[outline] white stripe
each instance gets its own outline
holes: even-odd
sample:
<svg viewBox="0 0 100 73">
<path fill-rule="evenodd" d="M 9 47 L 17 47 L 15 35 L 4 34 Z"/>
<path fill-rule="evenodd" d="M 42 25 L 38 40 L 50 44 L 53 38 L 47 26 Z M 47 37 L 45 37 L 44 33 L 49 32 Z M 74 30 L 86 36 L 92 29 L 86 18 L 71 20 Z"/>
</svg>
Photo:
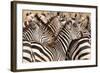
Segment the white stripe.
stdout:
<svg viewBox="0 0 100 73">
<path fill-rule="evenodd" d="M 81 57 L 80 60 L 82 60 L 86 58 L 89 60 L 90 58 L 91 60 L 91 54 L 88 54 L 88 55 Z"/>
<path fill-rule="evenodd" d="M 25 63 L 32 63 L 26 60 L 24 58 L 22 62 Z"/>
<path fill-rule="evenodd" d="M 24 52 L 23 53 L 23 57 L 26 57 L 30 59 L 31 60 L 32 60 L 31 55 L 31 54 Z"/>
<path fill-rule="evenodd" d="M 36 49 L 32 49 L 32 51 L 36 53 L 42 57 L 47 61 L 49 60 L 43 53 Z M 35 57 L 36 58 L 37 58 L 36 54 Z"/>
<path fill-rule="evenodd" d="M 74 52 L 72 56 L 72 60 L 73 59 L 77 51 L 82 47 L 88 45 L 86 46 L 90 46 L 91 45 L 87 42 L 84 43 L 80 45 L 79 46 Z"/>
<path fill-rule="evenodd" d="M 90 48 L 86 49 L 85 49 L 80 52 L 76 57 L 77 60 L 79 58 L 77 57 L 84 53 L 90 53 L 91 49 L 90 51 Z M 84 59 L 86 55 L 87 56 L 86 54 L 84 57 Z"/>
<path fill-rule="evenodd" d="M 23 46 L 23 50 L 26 50 L 31 51 L 31 48 L 28 46 Z"/>
<path fill-rule="evenodd" d="M 37 53 L 38 54 L 42 57 L 46 59 L 47 60 L 49 60 L 47 57 L 38 50 L 34 48 L 33 47 L 32 51 Z M 31 45 L 35 45 L 41 48 L 45 54 L 46 54 L 52 59 L 51 55 L 49 55 L 49 54 L 41 45 L 37 44 L 36 45 L 35 43 Z"/>
</svg>

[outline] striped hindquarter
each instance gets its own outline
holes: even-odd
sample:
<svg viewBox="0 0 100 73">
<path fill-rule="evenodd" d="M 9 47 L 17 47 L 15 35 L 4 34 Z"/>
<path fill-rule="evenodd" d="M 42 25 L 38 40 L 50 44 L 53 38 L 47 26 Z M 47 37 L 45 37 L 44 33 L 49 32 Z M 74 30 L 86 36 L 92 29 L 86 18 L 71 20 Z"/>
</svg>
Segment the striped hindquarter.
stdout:
<svg viewBox="0 0 100 73">
<path fill-rule="evenodd" d="M 23 41 L 22 54 L 22 58 L 23 58 L 22 62 L 28 63 L 26 62 L 32 62 L 32 51 L 31 46 L 31 42 L 23 40 L 25 41 Z"/>
<path fill-rule="evenodd" d="M 86 37 L 83 37 L 72 41 L 70 44 L 69 48 L 66 54 L 67 54 L 67 58 L 65 59 L 74 60 L 89 60 L 91 56 L 91 47 L 90 38 Z"/>
<path fill-rule="evenodd" d="M 39 43 L 35 42 L 23 41 L 23 62 L 27 62 L 25 63 L 30 62 L 42 62 L 55 61 L 61 61 L 65 59 L 66 58 L 62 56 L 64 55 L 62 55 L 60 50 L 59 52 L 56 48 L 51 47 L 53 48 L 47 47 L 46 47 L 42 45 Z"/>
</svg>

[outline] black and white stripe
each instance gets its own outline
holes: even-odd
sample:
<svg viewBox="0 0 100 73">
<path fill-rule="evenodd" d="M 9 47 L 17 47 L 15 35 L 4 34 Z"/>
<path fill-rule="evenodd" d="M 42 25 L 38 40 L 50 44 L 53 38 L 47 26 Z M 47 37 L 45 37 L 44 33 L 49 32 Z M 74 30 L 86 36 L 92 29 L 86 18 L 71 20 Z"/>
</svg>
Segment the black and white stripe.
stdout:
<svg viewBox="0 0 100 73">
<path fill-rule="evenodd" d="M 28 62 L 32 62 L 32 51 L 31 46 L 31 42 L 23 40 L 23 45 L 22 43 L 23 46 L 22 53 L 23 51 L 22 56 L 23 60 L 22 61 L 26 63 Z"/>
<path fill-rule="evenodd" d="M 60 32 L 57 37 L 56 44 L 57 45 L 59 45 L 58 48 L 59 46 L 62 51 L 65 57 L 65 55 L 68 49 L 69 45 L 72 40 L 70 33 L 66 28 L 63 28 Z"/>
<path fill-rule="evenodd" d="M 79 31 L 78 29 L 77 29 L 78 31 L 74 31 L 73 28 L 77 28 L 73 26 L 74 23 L 72 22 L 73 20 L 68 21 L 68 22 L 64 19 L 60 20 L 59 19 L 59 24 L 63 25 L 62 26 L 61 30 L 59 31 L 56 37 L 55 43 L 57 44 L 55 45 L 57 49 L 59 49 L 65 58 L 66 53 L 69 48 L 69 46 L 72 40 L 75 39 L 82 37 L 81 36 L 80 32 Z M 69 26 L 69 23 L 71 23 L 70 28 L 71 26 L 70 30 L 68 26 Z M 53 28 L 53 25 L 52 26 Z M 74 33 L 73 34 L 73 32 L 74 32 Z"/>
<path fill-rule="evenodd" d="M 52 48 L 44 46 L 39 43 L 35 42 L 23 41 L 23 62 L 27 62 L 25 63 L 30 62 L 41 62 L 54 61 L 58 61 L 62 60 L 60 61 L 64 60 L 64 59 L 63 55 L 60 54 L 61 51 L 57 50 L 57 49 L 52 47 Z"/>
<path fill-rule="evenodd" d="M 74 36 L 78 36 L 78 33 L 73 34 L 73 33 L 70 32 L 73 30 L 69 30 L 66 23 L 68 21 L 60 19 L 58 20 L 55 16 L 54 20 L 50 21 L 52 22 L 47 24 L 47 26 L 37 15 L 36 17 L 40 23 L 35 23 L 35 22 L 31 24 L 39 25 L 40 26 L 39 30 L 39 34 L 37 34 L 41 37 L 37 39 L 36 39 L 37 37 L 35 37 L 36 34 L 33 28 L 31 27 L 28 28 L 27 31 L 24 32 L 23 35 L 24 40 L 28 40 L 30 42 L 26 43 L 30 45 L 24 45 L 24 41 L 23 43 L 23 47 L 25 47 L 22 49 L 27 49 L 27 46 L 30 50 L 29 49 L 30 53 L 28 53 L 28 56 L 26 55 L 26 57 L 27 61 L 31 62 L 35 62 L 50 61 L 56 61 L 65 60 L 66 56 L 66 53 L 69 48 L 69 45 L 73 39 L 72 37 L 72 33 Z M 49 37 L 52 38 L 56 36 L 56 40 L 52 39 L 52 40 L 56 41 L 53 43 L 55 43 L 53 47 L 47 46 L 48 45 L 43 45 L 43 42 L 46 40 L 42 40 L 43 38 L 40 38 L 44 35 L 42 34 L 45 33 L 44 37 L 45 36 L 47 37 L 44 38 L 47 38 Z M 27 55 L 27 52 L 24 52 L 23 50 L 23 54 L 26 53 Z M 56 20 L 56 23 L 53 22 Z M 46 36 L 47 34 L 48 35 L 49 33 L 49 36 Z M 37 41 L 38 39 L 39 39 L 39 41 Z M 55 27 L 58 26 L 60 27 Z M 42 27 L 41 25 L 42 23 Z M 24 57 L 23 59 L 25 59 Z M 33 42 L 34 41 L 36 42 Z M 36 43 L 37 42 L 39 43 Z"/>
<path fill-rule="evenodd" d="M 70 43 L 69 48 L 66 54 L 67 54 L 67 58 L 65 59 L 74 60 L 89 60 L 91 56 L 91 47 L 90 38 L 86 37 L 81 37 L 81 38 L 74 40 Z"/>
<path fill-rule="evenodd" d="M 50 43 L 49 44 L 53 41 L 54 37 L 54 34 L 50 28 L 45 24 L 44 23 L 39 17 L 37 14 L 36 14 L 32 20 L 33 21 L 29 22 L 29 27 L 28 25 L 27 30 L 26 28 L 23 32 L 23 39 L 26 40 L 31 41 L 35 41 L 43 44 L 46 43 L 44 44 L 48 43 L 46 44 Z"/>
</svg>

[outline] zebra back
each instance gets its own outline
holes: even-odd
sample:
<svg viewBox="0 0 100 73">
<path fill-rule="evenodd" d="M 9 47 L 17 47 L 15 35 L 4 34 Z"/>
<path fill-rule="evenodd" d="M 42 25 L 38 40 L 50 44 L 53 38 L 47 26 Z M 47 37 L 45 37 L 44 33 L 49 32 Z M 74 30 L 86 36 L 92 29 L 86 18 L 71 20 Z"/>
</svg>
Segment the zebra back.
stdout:
<svg viewBox="0 0 100 73">
<path fill-rule="evenodd" d="M 86 37 L 81 37 L 81 38 L 74 40 L 70 43 L 68 51 L 66 52 L 67 58 L 65 59 L 74 60 L 86 60 L 90 59 L 91 53 L 91 47 L 90 38 Z"/>
<path fill-rule="evenodd" d="M 28 62 L 42 62 L 55 61 L 60 61 L 65 60 L 65 55 L 64 57 L 61 51 L 59 51 L 61 50 L 54 47 L 45 46 L 39 43 L 35 42 L 23 41 L 23 62 L 27 63 Z"/>
</svg>

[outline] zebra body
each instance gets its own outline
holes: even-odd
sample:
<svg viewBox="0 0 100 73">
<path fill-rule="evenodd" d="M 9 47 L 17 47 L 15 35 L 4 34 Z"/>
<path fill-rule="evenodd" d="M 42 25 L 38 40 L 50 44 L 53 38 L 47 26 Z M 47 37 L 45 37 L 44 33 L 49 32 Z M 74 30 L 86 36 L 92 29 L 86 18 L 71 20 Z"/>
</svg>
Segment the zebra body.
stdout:
<svg viewBox="0 0 100 73">
<path fill-rule="evenodd" d="M 66 53 L 70 43 L 72 40 L 72 38 L 71 38 L 70 32 L 68 31 L 68 29 L 65 28 L 61 30 L 56 39 L 56 41 L 54 42 L 55 44 L 54 44 L 54 47 L 49 47 L 49 46 L 43 45 L 41 46 L 40 44 L 38 44 L 37 45 L 35 44 L 35 46 L 38 46 L 38 48 L 39 48 L 37 52 L 35 52 L 35 54 L 39 55 L 39 54 L 42 54 L 43 53 L 43 50 L 45 51 L 46 50 L 48 49 L 49 50 L 48 56 L 46 56 L 44 57 L 44 56 L 40 55 L 41 58 L 39 58 L 39 61 L 60 61 L 60 60 L 65 60 L 65 57 L 66 57 Z M 32 47 L 32 45 L 34 45 L 33 43 L 31 43 L 31 48 L 33 53 L 35 50 L 34 46 Z M 40 53 L 39 49 L 42 49 Z M 36 56 L 36 55 L 32 54 L 32 56 Z M 50 53 L 52 55 L 52 57 L 50 57 Z M 45 60 L 42 59 L 45 59 Z M 52 58 L 50 59 L 50 58 Z M 23 45 L 24 46 L 24 45 Z M 40 45 L 40 46 L 39 45 Z M 28 46 L 27 47 L 28 47 Z M 30 46 L 29 46 L 30 47 Z M 33 49 L 32 49 L 33 48 Z M 45 54 L 46 55 L 46 54 Z M 46 59 L 45 58 L 46 58 Z M 33 61 L 34 61 L 34 60 Z M 37 60 L 36 61 L 37 61 Z"/>
<path fill-rule="evenodd" d="M 91 55 L 90 52 L 91 54 L 91 49 L 90 38 L 86 37 L 81 37 L 81 38 L 74 40 L 70 43 L 68 51 L 66 52 L 67 56 L 66 60 L 67 59 L 72 60 L 89 60 Z"/>
<path fill-rule="evenodd" d="M 25 63 L 30 62 L 41 62 L 54 61 L 60 61 L 65 60 L 65 58 L 61 53 L 61 51 L 57 50 L 57 49 L 52 47 L 52 48 L 44 46 L 39 43 L 35 42 L 23 41 L 23 62 L 27 62 Z"/>
<path fill-rule="evenodd" d="M 23 54 L 27 53 L 26 54 L 28 53 L 24 51 L 24 49 L 27 49 L 27 51 L 30 51 L 30 54 L 29 52 L 27 57 L 27 55 L 23 55 L 24 58 L 22 58 L 26 61 L 31 62 L 35 62 L 50 61 L 60 61 L 65 60 L 66 56 L 67 50 L 69 50 L 69 46 L 72 40 L 75 39 L 79 38 L 80 36 L 79 32 L 76 26 L 74 27 L 73 25 L 74 23 L 70 21 L 72 23 L 70 24 L 69 22 L 68 24 L 66 20 L 62 20 L 61 18 L 61 20 L 55 17 L 50 23 L 46 24 L 40 19 L 38 15 L 35 16 L 36 20 L 34 22 L 33 19 L 31 23 L 30 21 L 29 24 L 31 27 L 27 27 L 29 28 L 23 32 L 23 53 Z M 30 41 L 26 43 L 25 41 L 25 43 L 30 45 L 24 45 L 24 40 L 26 41 Z M 49 45 L 45 45 L 47 44 L 51 44 L 51 46 Z M 29 50 L 28 49 L 26 48 L 29 48 Z M 52 45 L 53 43 L 53 47 Z M 24 57 L 26 56 L 26 58 Z"/>
<path fill-rule="evenodd" d="M 69 46 L 72 40 L 74 40 L 81 37 L 81 36 L 79 29 L 77 29 L 78 28 L 73 26 L 74 23 L 71 21 L 70 22 L 73 23 L 71 24 L 68 22 L 64 18 L 63 21 L 62 20 L 61 21 L 59 20 L 59 24 L 63 25 L 62 28 L 57 35 L 55 43 L 57 44 L 55 46 L 57 46 L 56 48 L 59 48 L 61 52 L 62 52 L 64 57 L 66 57 L 66 53 L 69 48 Z M 75 30 L 73 30 L 74 28 Z M 62 23 L 63 22 L 63 23 Z M 53 26 L 53 25 L 52 25 Z"/>
</svg>

